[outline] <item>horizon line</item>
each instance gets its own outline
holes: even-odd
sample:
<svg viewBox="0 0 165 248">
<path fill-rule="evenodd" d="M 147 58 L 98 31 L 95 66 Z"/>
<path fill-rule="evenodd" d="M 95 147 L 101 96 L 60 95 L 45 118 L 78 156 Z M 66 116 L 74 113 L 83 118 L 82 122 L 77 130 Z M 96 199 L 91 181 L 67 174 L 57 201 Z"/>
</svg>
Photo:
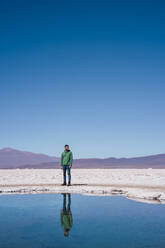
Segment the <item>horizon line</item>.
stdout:
<svg viewBox="0 0 165 248">
<path fill-rule="evenodd" d="M 130 157 L 113 157 L 115 156 L 109 157 L 91 157 L 87 158 L 89 157 L 81 158 L 74 158 L 74 160 L 87 159 L 91 160 L 92 159 L 99 159 L 101 160 L 113 158 L 114 159 L 128 159 L 141 158 L 153 156 L 164 155 L 165 153 L 158 153 L 156 154 L 142 155 Z M 38 155 L 43 155 L 51 157 L 59 158 L 61 157 L 45 154 L 47 153 L 33 152 L 25 150 L 21 150 L 9 147 L 2 147 L 4 148 L 0 148 L 0 151 L 5 150 L 13 150 L 17 151 L 22 152 L 30 153 Z"/>
</svg>

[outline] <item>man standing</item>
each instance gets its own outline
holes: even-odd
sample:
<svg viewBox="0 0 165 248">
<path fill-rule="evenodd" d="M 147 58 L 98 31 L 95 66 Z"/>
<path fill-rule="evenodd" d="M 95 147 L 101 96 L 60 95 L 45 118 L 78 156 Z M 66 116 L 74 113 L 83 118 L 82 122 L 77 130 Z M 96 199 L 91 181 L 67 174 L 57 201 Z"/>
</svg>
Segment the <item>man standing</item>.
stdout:
<svg viewBox="0 0 165 248">
<path fill-rule="evenodd" d="M 68 186 L 72 185 L 71 184 L 71 170 L 73 157 L 72 153 L 69 148 L 69 145 L 65 145 L 65 149 L 63 153 L 61 155 L 61 167 L 63 170 L 63 179 L 64 181 L 62 185 L 66 185 L 66 172 L 67 170 L 68 178 Z"/>
</svg>

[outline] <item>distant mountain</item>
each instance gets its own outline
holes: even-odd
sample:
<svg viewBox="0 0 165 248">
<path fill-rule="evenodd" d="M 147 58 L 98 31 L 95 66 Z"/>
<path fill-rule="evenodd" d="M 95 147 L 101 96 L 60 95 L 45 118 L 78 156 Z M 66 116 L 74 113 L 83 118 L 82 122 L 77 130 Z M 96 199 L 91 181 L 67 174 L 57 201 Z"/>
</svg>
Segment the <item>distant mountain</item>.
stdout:
<svg viewBox="0 0 165 248">
<path fill-rule="evenodd" d="M 59 158 L 55 157 L 48 156 L 48 155 L 33 153 L 32 152 L 22 151 L 10 148 L 7 147 L 7 148 L 0 149 L 0 168 L 15 168 L 26 165 L 27 164 L 31 165 L 35 165 L 46 162 L 54 162 L 59 161 Z"/>
<path fill-rule="evenodd" d="M 160 154 L 156 155 L 153 155 L 140 157 L 128 158 L 113 158 L 113 157 L 102 159 L 97 158 L 85 159 L 74 159 L 73 166 L 75 168 L 165 168 L 165 154 Z M 29 152 L 21 151 L 10 148 L 4 148 L 0 150 L 0 168 L 5 168 L 3 169 L 12 168 L 59 168 L 59 164 L 60 158 L 56 157 L 49 156 L 44 154 L 38 154 Z"/>
<path fill-rule="evenodd" d="M 155 155 L 143 157 L 127 158 L 111 158 L 101 159 L 97 158 L 89 159 L 75 159 L 73 162 L 73 167 L 76 168 L 123 168 L 158 168 L 165 168 L 165 154 L 161 154 L 159 155 Z M 55 163 L 49 162 L 51 163 L 43 163 L 35 166 L 24 166 L 24 168 L 28 167 L 29 168 L 59 168 L 59 162 L 53 162 Z"/>
</svg>

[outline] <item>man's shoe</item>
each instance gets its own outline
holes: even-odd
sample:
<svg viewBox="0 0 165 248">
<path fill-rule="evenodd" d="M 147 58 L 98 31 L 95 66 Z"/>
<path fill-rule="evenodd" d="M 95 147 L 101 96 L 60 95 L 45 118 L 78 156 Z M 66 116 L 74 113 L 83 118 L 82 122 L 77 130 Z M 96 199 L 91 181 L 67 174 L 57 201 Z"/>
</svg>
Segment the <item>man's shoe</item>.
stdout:
<svg viewBox="0 0 165 248">
<path fill-rule="evenodd" d="M 67 185 L 65 184 L 67 183 L 64 183 L 60 185 L 64 186 Z"/>
<path fill-rule="evenodd" d="M 71 184 L 72 183 L 68 182 L 68 186 L 71 186 Z"/>
</svg>

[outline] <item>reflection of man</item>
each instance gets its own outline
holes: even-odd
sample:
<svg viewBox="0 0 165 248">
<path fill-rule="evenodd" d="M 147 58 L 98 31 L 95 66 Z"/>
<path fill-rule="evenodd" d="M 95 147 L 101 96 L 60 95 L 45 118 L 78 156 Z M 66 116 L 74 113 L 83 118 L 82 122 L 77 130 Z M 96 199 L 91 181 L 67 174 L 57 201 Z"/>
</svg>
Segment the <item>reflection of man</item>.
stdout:
<svg viewBox="0 0 165 248">
<path fill-rule="evenodd" d="M 61 225 L 64 230 L 64 236 L 67 237 L 68 237 L 69 233 L 70 229 L 71 231 L 72 225 L 72 213 L 70 208 L 71 206 L 71 197 L 70 193 L 66 194 L 65 192 L 63 195 L 63 210 L 62 208 L 60 216 L 61 218 Z M 68 195 L 68 204 L 66 209 L 66 207 L 66 195 Z"/>
</svg>

